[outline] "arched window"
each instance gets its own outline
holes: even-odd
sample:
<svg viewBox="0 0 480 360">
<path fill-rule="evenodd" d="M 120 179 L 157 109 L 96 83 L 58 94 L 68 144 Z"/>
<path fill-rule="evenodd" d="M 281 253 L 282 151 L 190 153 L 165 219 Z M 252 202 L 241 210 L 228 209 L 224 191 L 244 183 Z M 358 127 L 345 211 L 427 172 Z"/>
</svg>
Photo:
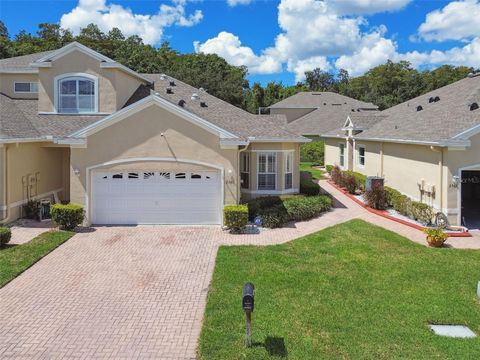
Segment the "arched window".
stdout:
<svg viewBox="0 0 480 360">
<path fill-rule="evenodd" d="M 97 112 L 97 81 L 95 77 L 87 74 L 83 75 L 81 74 L 77 76 L 62 76 L 61 78 L 57 78 L 56 89 L 57 87 L 57 105 L 56 103 L 57 112 L 62 113 L 90 113 Z"/>
</svg>

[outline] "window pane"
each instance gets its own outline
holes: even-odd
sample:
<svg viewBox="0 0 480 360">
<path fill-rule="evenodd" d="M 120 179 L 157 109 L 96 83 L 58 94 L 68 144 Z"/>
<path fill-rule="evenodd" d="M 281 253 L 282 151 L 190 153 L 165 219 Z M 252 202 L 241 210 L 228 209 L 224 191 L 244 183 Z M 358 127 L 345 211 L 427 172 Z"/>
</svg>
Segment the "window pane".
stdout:
<svg viewBox="0 0 480 360">
<path fill-rule="evenodd" d="M 79 95 L 79 112 L 94 112 L 94 101 L 95 99 L 93 95 Z"/>
<path fill-rule="evenodd" d="M 276 158 L 275 154 L 269 154 L 268 157 L 268 172 L 270 173 L 274 173 L 276 168 Z"/>
<path fill-rule="evenodd" d="M 360 156 L 364 156 L 365 154 L 365 148 L 361 147 L 359 149 L 359 154 Z"/>
<path fill-rule="evenodd" d="M 76 96 L 69 96 L 61 95 L 59 101 L 60 99 L 60 111 L 63 112 L 77 112 Z"/>
<path fill-rule="evenodd" d="M 30 83 L 30 91 L 33 92 L 38 92 L 38 83 L 36 82 L 32 82 L 34 83 Z"/>
<path fill-rule="evenodd" d="M 292 187 L 292 180 L 293 178 L 292 173 L 287 173 L 289 174 L 285 174 L 285 189 L 291 189 Z"/>
<path fill-rule="evenodd" d="M 79 80 L 79 94 L 82 95 L 93 95 L 94 93 L 94 82 L 90 80 Z"/>
<path fill-rule="evenodd" d="M 242 172 L 241 175 L 241 188 L 248 189 L 249 187 L 249 174 L 244 172 Z"/>
<path fill-rule="evenodd" d="M 259 162 L 259 172 L 262 173 L 266 172 L 266 155 L 264 154 L 259 154 L 258 160 Z"/>
<path fill-rule="evenodd" d="M 28 83 L 15 83 L 15 92 L 30 92 L 30 83 L 26 82 Z"/>
<path fill-rule="evenodd" d="M 258 179 L 258 188 L 261 190 L 275 190 L 275 181 L 276 175 L 274 174 L 259 174 Z"/>
<path fill-rule="evenodd" d="M 76 80 L 62 80 L 60 84 L 60 93 L 63 94 L 68 94 L 72 95 L 76 94 Z"/>
</svg>

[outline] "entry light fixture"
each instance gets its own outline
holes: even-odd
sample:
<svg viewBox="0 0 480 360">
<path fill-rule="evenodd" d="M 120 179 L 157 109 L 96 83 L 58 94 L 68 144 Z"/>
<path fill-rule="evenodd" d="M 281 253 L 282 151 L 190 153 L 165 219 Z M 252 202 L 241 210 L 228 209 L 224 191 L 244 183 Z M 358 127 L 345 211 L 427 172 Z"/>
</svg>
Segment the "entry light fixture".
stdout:
<svg viewBox="0 0 480 360">
<path fill-rule="evenodd" d="M 73 171 L 76 176 L 80 176 L 80 170 L 77 168 L 76 167 Z"/>
</svg>

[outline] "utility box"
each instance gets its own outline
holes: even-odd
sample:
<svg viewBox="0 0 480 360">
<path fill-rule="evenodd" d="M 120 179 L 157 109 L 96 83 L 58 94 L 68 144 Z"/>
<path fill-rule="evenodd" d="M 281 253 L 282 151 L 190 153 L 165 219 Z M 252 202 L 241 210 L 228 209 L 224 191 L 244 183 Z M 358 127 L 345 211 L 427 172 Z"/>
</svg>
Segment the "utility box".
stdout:
<svg viewBox="0 0 480 360">
<path fill-rule="evenodd" d="M 384 185 L 384 178 L 376 176 L 368 176 L 366 179 L 365 190 L 368 191 L 372 189 L 374 187 L 380 186 L 383 187 Z"/>
</svg>

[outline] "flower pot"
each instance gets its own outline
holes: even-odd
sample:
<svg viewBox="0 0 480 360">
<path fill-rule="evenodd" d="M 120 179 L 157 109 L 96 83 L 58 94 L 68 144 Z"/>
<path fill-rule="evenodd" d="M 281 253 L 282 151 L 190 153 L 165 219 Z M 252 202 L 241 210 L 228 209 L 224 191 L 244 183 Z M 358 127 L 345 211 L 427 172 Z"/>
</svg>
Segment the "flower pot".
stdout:
<svg viewBox="0 0 480 360">
<path fill-rule="evenodd" d="M 434 247 L 442 247 L 445 241 L 444 239 L 441 239 L 433 237 L 428 237 L 427 235 L 427 242 L 429 246 Z"/>
</svg>

